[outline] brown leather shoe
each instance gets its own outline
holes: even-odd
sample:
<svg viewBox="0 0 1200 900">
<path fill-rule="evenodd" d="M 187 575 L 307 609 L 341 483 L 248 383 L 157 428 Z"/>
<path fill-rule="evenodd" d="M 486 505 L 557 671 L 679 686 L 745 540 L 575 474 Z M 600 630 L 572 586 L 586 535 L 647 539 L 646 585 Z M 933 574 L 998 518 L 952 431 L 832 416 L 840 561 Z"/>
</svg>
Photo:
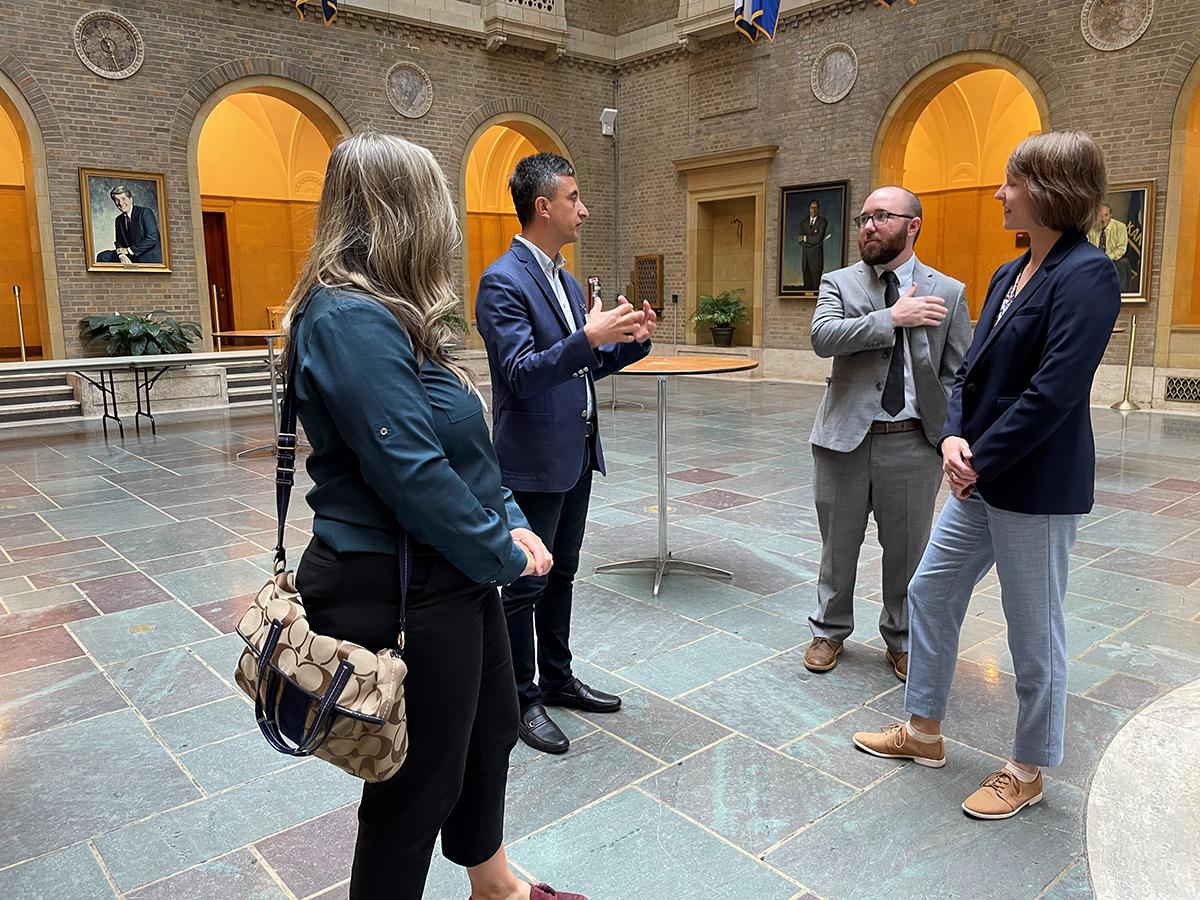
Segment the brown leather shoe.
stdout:
<svg viewBox="0 0 1200 900">
<path fill-rule="evenodd" d="M 1026 807 L 1040 802 L 1043 797 L 1043 779 L 1040 771 L 1034 781 L 1029 783 L 1023 782 L 1005 768 L 988 775 L 981 785 L 962 805 L 964 812 L 975 818 L 992 820 L 1012 817 Z"/>
<path fill-rule="evenodd" d="M 906 727 L 902 722 L 883 727 L 879 732 L 858 732 L 854 734 L 853 741 L 856 747 L 875 756 L 893 759 L 910 759 L 920 765 L 935 768 L 942 768 L 946 763 L 944 739 L 940 738 L 935 741 L 919 741 L 908 734 Z"/>
<path fill-rule="evenodd" d="M 543 883 L 531 885 L 530 900 L 588 900 L 588 898 L 580 894 L 557 891 L 548 885 Z"/>
<path fill-rule="evenodd" d="M 807 669 L 814 672 L 825 672 L 834 668 L 837 663 L 837 658 L 843 650 L 843 642 L 830 640 L 822 637 L 815 637 L 806 650 L 804 658 L 804 663 Z"/>
<path fill-rule="evenodd" d="M 896 651 L 888 649 L 885 655 L 888 662 L 893 668 L 895 675 L 902 681 L 907 682 L 908 652 Z"/>
</svg>

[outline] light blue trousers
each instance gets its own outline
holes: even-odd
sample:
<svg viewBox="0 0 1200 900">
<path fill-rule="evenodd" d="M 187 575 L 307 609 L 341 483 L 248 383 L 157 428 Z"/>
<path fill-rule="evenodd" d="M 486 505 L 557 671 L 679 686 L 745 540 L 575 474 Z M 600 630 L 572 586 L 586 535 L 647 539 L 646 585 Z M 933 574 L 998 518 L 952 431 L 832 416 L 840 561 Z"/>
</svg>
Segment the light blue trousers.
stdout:
<svg viewBox="0 0 1200 900">
<path fill-rule="evenodd" d="M 958 654 L 960 632 L 973 589 L 995 563 L 1000 583 L 1019 706 L 1012 756 L 1020 763 L 1049 767 L 1059 765 L 1063 754 L 1067 677 L 1063 600 L 1067 590 L 1069 551 L 1074 544 L 1079 515 L 1033 515 L 1004 511 L 988 505 L 976 494 L 964 501 L 950 497 L 940 514 L 919 567 L 909 585 L 910 651 L 904 708 L 914 715 L 939 720 L 944 719 Z"/>
</svg>

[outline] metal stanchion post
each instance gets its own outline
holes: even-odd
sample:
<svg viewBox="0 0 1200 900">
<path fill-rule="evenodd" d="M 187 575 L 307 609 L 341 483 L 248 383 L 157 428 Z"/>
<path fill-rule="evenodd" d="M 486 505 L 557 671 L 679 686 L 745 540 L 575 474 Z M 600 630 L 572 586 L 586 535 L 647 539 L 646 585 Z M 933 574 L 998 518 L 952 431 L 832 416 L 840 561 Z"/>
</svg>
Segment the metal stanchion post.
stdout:
<svg viewBox="0 0 1200 900">
<path fill-rule="evenodd" d="M 1137 315 L 1132 315 L 1130 322 L 1130 332 L 1123 399 L 1111 406 L 1112 409 L 1124 412 L 1140 410 L 1140 406 L 1131 399 L 1131 392 L 1133 371 L 1134 351 L 1136 333 Z"/>
<path fill-rule="evenodd" d="M 214 332 L 219 332 L 222 330 L 219 316 L 219 294 L 217 284 L 211 285 L 211 296 L 212 294 Z M 217 352 L 223 350 L 220 336 L 215 338 Z"/>
<path fill-rule="evenodd" d="M 27 362 L 26 344 L 23 326 L 23 318 L 21 304 L 21 293 L 19 285 L 13 284 L 13 292 L 16 304 L 17 324 L 20 344 L 21 362 Z"/>
</svg>

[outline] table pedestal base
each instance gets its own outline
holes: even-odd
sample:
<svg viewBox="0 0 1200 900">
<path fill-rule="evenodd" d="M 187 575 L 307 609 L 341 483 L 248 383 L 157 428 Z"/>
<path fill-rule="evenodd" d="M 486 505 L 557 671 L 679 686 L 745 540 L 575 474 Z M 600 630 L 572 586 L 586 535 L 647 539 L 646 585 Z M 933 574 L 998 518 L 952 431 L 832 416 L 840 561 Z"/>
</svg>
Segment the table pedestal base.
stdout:
<svg viewBox="0 0 1200 900">
<path fill-rule="evenodd" d="M 732 572 L 708 565 L 674 558 L 669 550 L 665 557 L 660 557 L 617 562 L 596 567 L 594 571 L 599 574 L 631 570 L 653 570 L 655 574 L 653 595 L 658 596 L 664 575 L 672 571 L 680 573 L 727 580 L 731 580 L 733 576 Z"/>
</svg>

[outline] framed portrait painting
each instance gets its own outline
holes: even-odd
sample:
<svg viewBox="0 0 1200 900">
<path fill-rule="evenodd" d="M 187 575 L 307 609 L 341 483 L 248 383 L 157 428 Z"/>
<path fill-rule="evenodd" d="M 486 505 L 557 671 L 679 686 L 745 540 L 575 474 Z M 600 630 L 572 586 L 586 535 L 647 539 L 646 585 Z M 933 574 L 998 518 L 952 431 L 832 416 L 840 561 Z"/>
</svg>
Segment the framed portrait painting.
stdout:
<svg viewBox="0 0 1200 900">
<path fill-rule="evenodd" d="M 1154 224 L 1154 205 L 1155 182 L 1144 182 L 1112 184 L 1104 199 L 1100 223 L 1086 235 L 1089 241 L 1104 251 L 1116 268 L 1124 303 L 1146 303 L 1149 299 L 1149 272 L 1152 255 L 1152 235 Z"/>
<path fill-rule="evenodd" d="M 136 273 L 170 272 L 170 264 L 164 175 L 121 171 L 80 168 L 80 177 L 85 246 L 88 270 Z"/>
<path fill-rule="evenodd" d="M 846 231 L 849 181 L 781 188 L 778 275 L 778 292 L 781 297 L 816 297 L 822 274 L 846 266 Z"/>
</svg>

